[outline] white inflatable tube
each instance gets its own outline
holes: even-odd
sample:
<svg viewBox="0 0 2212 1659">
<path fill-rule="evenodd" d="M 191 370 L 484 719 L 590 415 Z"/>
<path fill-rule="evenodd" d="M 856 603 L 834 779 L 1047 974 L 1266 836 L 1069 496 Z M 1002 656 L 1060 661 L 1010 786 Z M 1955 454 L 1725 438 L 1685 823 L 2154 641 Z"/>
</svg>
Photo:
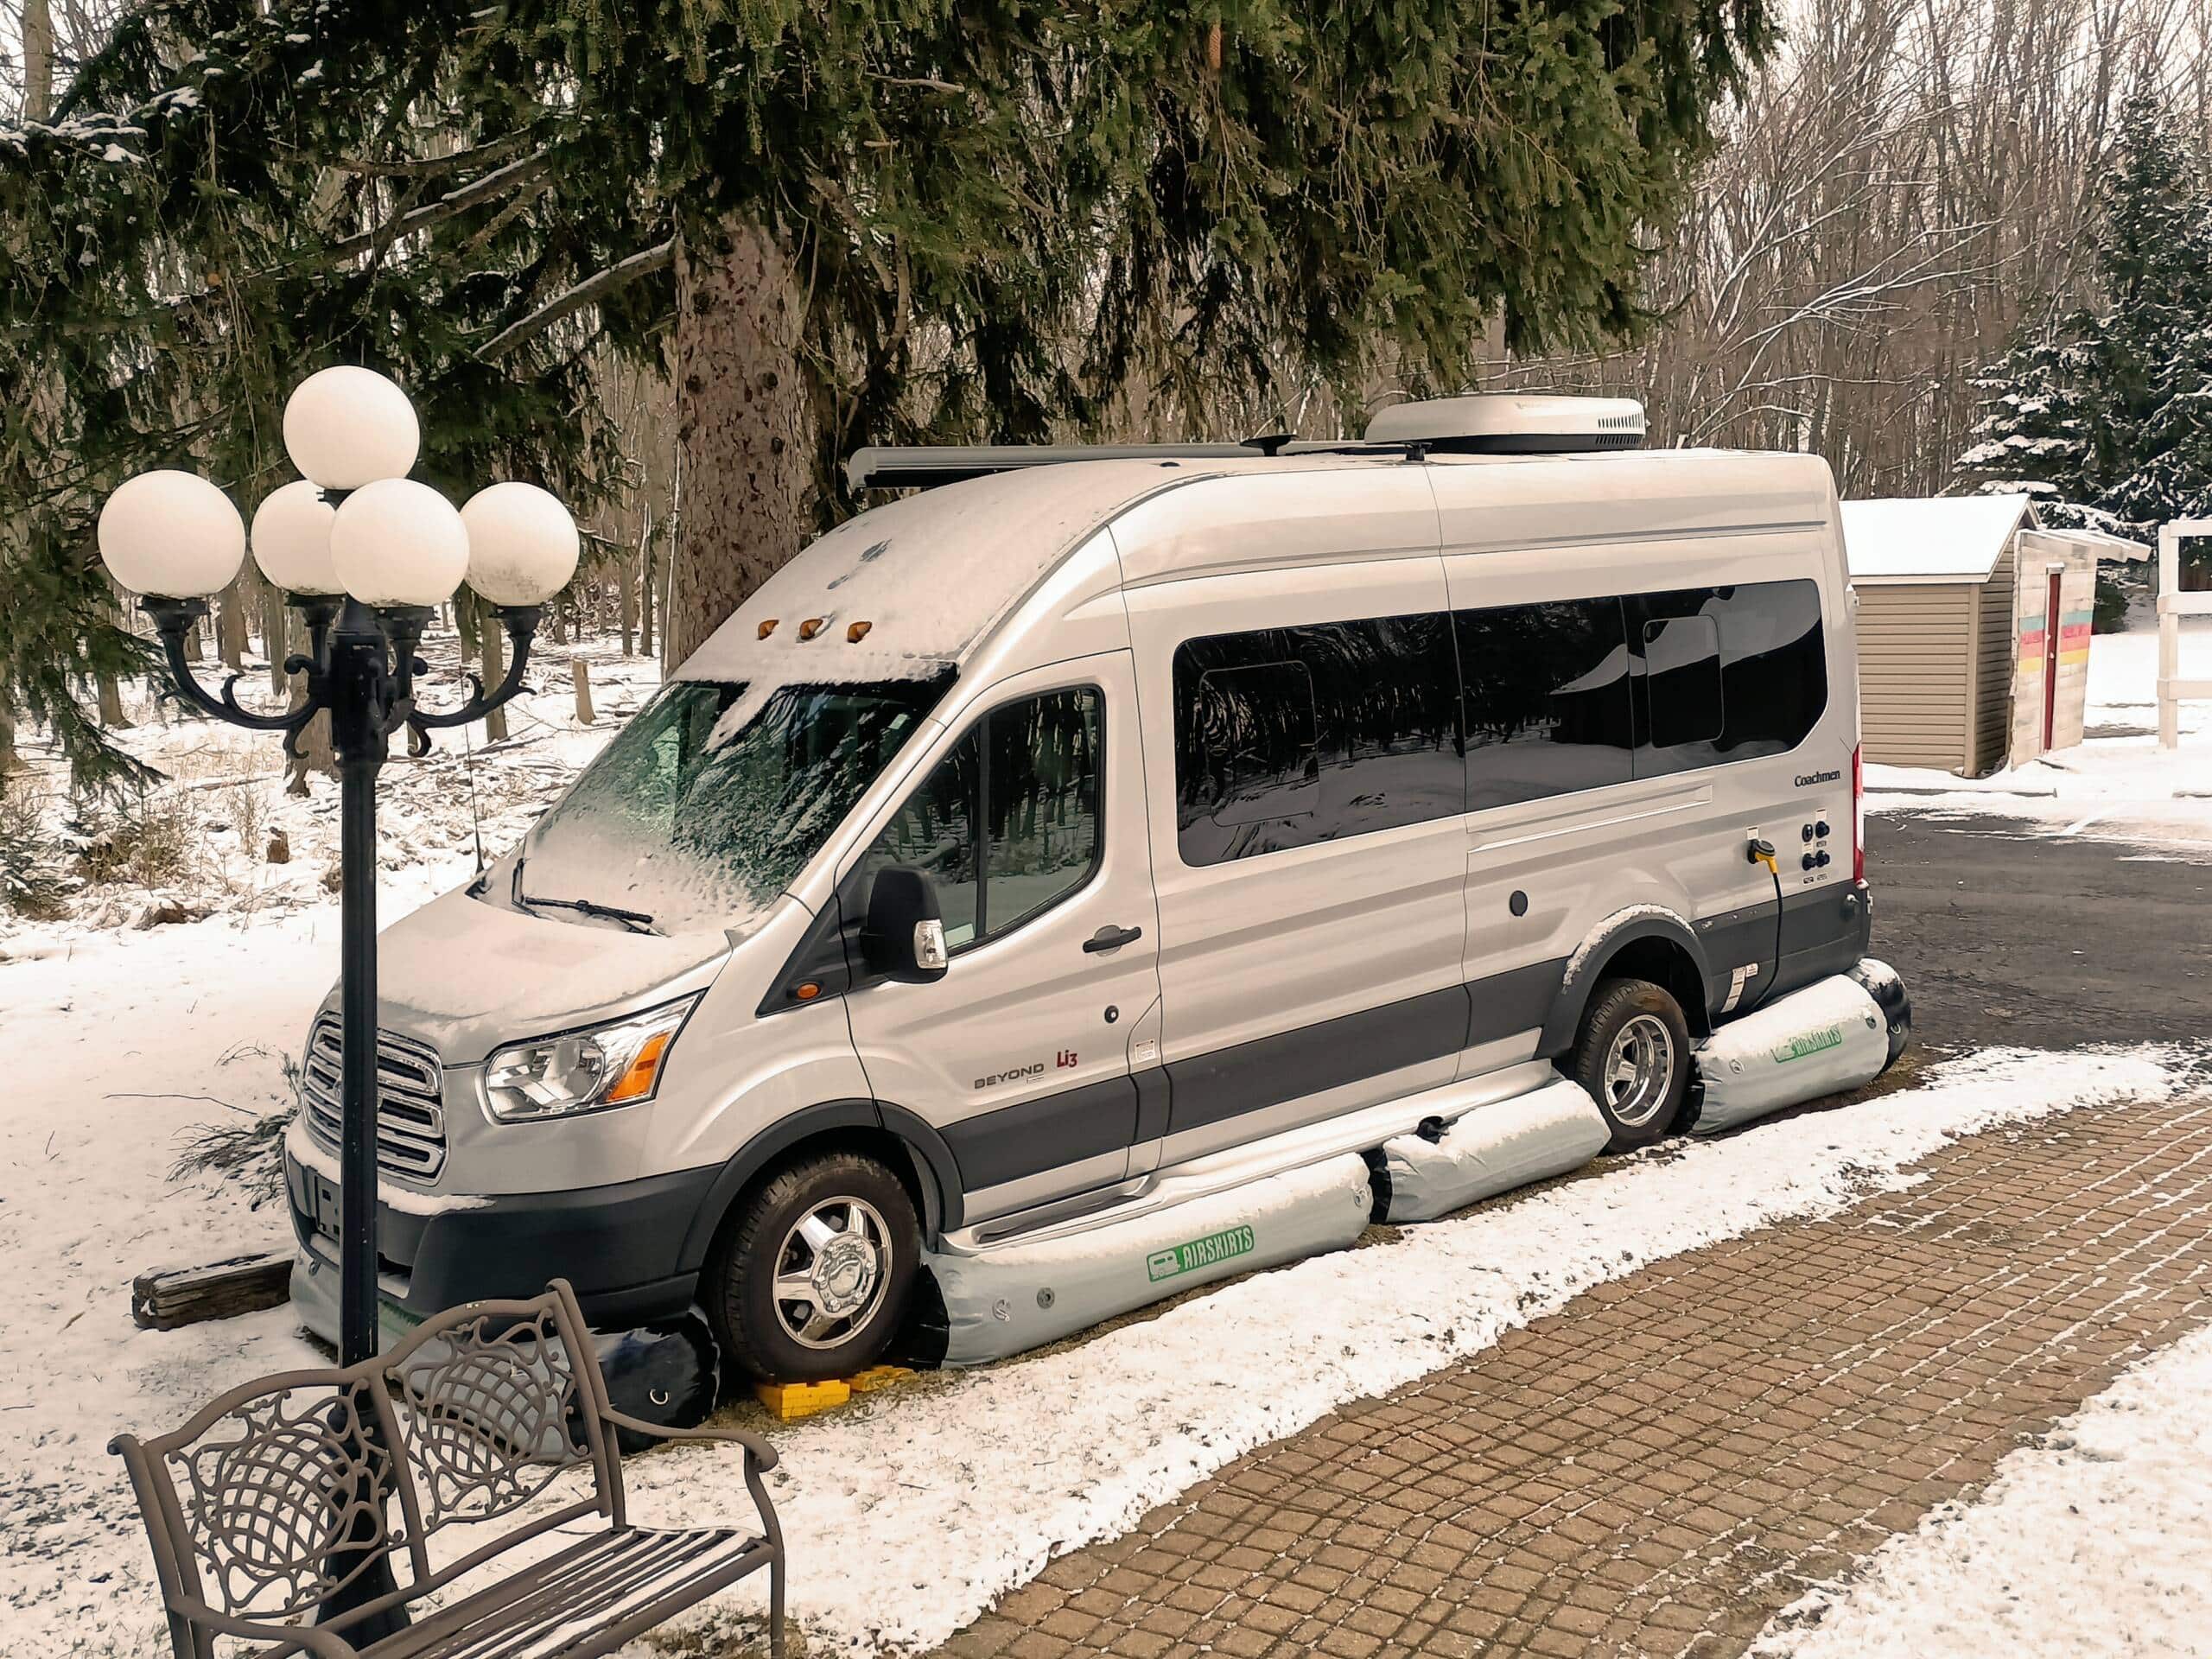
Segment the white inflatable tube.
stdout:
<svg viewBox="0 0 2212 1659">
<path fill-rule="evenodd" d="M 1777 1109 L 1863 1085 L 1885 1070 L 1892 1056 L 1890 1020 L 1873 996 L 1853 976 L 1839 975 L 1813 983 L 1732 1022 L 1695 1046 L 1692 1057 L 1704 1092 L 1693 1130 L 1701 1135 L 1720 1132 Z"/>
<path fill-rule="evenodd" d="M 943 1353 L 917 1355 L 956 1365 L 979 1363 L 1035 1348 L 1116 1315 L 1230 1276 L 1351 1246 L 1370 1220 L 1372 1199 L 1368 1162 L 1357 1154 L 1346 1154 L 1169 1208 L 1036 1239 L 961 1251 L 925 1251 L 923 1263 L 944 1300 Z"/>
<path fill-rule="evenodd" d="M 1580 1085 L 1564 1078 L 1528 1093 L 1480 1107 L 1452 1122 L 1434 1140 L 1420 1134 L 1396 1136 L 1384 1143 L 1377 1183 L 1385 1197 L 1382 1219 L 1393 1224 L 1433 1219 L 1480 1200 L 1576 1168 L 1605 1149 L 1611 1130 L 1592 1101 Z"/>
</svg>

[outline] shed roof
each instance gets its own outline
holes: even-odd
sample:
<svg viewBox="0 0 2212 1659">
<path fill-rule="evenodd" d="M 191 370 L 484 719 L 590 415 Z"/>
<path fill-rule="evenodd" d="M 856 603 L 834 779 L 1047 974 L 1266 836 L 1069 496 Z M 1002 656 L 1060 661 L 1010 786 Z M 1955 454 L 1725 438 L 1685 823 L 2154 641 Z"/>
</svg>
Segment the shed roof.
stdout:
<svg viewBox="0 0 2212 1659">
<path fill-rule="evenodd" d="M 1980 583 L 1990 580 L 2013 536 L 2023 527 L 2035 527 L 2031 496 L 2023 493 L 1845 500 L 1840 505 L 1847 566 L 1854 582 L 1878 583 Z"/>
</svg>

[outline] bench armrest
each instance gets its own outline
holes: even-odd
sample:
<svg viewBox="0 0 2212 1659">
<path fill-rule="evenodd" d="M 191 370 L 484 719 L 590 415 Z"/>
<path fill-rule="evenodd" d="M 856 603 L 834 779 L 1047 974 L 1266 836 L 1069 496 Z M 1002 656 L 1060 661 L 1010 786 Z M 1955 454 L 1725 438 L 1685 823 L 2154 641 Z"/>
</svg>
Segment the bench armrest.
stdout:
<svg viewBox="0 0 2212 1659">
<path fill-rule="evenodd" d="M 680 1429 L 652 1423 L 611 1408 L 602 1414 L 607 1421 L 618 1427 L 664 1440 L 729 1443 L 743 1446 L 749 1461 L 763 1472 L 775 1469 L 779 1460 L 773 1446 L 750 1432 L 734 1428 L 706 1428 Z"/>
<path fill-rule="evenodd" d="M 243 1618 L 226 1614 L 200 1599 L 179 1592 L 168 1598 L 169 1608 L 196 1626 L 213 1633 L 280 1645 L 258 1651 L 257 1659 L 283 1659 L 283 1656 L 301 1652 L 315 1656 L 315 1659 L 356 1659 L 358 1650 L 336 1632 L 310 1625 L 300 1625 L 264 1619 Z"/>
</svg>

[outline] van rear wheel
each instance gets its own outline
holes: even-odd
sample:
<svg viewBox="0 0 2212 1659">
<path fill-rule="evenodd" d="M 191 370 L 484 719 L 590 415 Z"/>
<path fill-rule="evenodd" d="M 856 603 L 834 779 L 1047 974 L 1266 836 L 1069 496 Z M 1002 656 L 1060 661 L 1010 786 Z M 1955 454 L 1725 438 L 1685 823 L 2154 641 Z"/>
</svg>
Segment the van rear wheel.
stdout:
<svg viewBox="0 0 2212 1659">
<path fill-rule="evenodd" d="M 1607 1150 L 1618 1152 L 1653 1144 L 1670 1131 L 1680 1117 L 1687 1095 L 1689 1075 L 1690 1036 L 1683 1013 L 1673 995 L 1660 985 L 1637 978 L 1618 977 L 1601 982 L 1591 997 L 1567 1071 L 1591 1095 L 1612 1132 Z"/>
<path fill-rule="evenodd" d="M 801 1159 L 777 1173 L 746 1199 L 712 1257 L 702 1298 L 726 1351 L 739 1368 L 763 1381 L 805 1382 L 849 1376 L 878 1362 L 904 1321 L 918 1262 L 919 1229 L 912 1198 L 897 1175 L 875 1159 L 849 1152 L 828 1152 Z"/>
</svg>

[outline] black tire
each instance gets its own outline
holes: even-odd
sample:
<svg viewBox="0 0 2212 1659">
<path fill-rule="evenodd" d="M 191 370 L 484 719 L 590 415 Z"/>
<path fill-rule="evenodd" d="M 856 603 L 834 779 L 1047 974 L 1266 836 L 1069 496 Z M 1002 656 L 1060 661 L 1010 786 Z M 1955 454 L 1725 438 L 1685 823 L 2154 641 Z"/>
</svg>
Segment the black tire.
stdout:
<svg viewBox="0 0 2212 1659">
<path fill-rule="evenodd" d="M 1612 1132 L 1607 1150 L 1619 1152 L 1651 1145 L 1671 1131 L 1681 1116 L 1690 1077 L 1690 1038 L 1686 1019 L 1676 1000 L 1662 986 L 1637 978 L 1618 977 L 1604 980 L 1597 986 L 1585 1011 L 1578 1038 L 1566 1065 L 1567 1073 L 1592 1096 Z M 1629 1084 L 1608 1077 L 1618 1059 L 1635 1074 Z M 1662 1059 L 1665 1074 L 1663 1088 L 1657 1082 Z M 1624 1044 L 1626 1052 L 1617 1057 L 1616 1043 Z M 1658 1033 L 1665 1038 L 1664 1053 L 1661 1053 Z"/>
<path fill-rule="evenodd" d="M 878 1362 L 902 1326 L 918 1266 L 919 1229 L 912 1200 L 903 1181 L 880 1160 L 856 1153 L 833 1150 L 804 1157 L 774 1173 L 741 1201 L 709 1258 L 701 1298 L 725 1352 L 737 1370 L 765 1382 L 809 1382 L 851 1376 Z M 813 1285 L 814 1302 L 778 1298 L 773 1293 L 780 1269 L 787 1285 L 804 1277 Z M 871 1276 L 862 1265 L 872 1255 L 875 1265 Z M 808 1233 L 800 1230 L 810 1218 L 818 1224 Z M 840 1243 L 840 1235 L 850 1235 L 858 1244 Z M 822 1238 L 820 1250 L 809 1243 L 810 1235 Z M 805 1331 L 817 1326 L 810 1344 Z"/>
</svg>

